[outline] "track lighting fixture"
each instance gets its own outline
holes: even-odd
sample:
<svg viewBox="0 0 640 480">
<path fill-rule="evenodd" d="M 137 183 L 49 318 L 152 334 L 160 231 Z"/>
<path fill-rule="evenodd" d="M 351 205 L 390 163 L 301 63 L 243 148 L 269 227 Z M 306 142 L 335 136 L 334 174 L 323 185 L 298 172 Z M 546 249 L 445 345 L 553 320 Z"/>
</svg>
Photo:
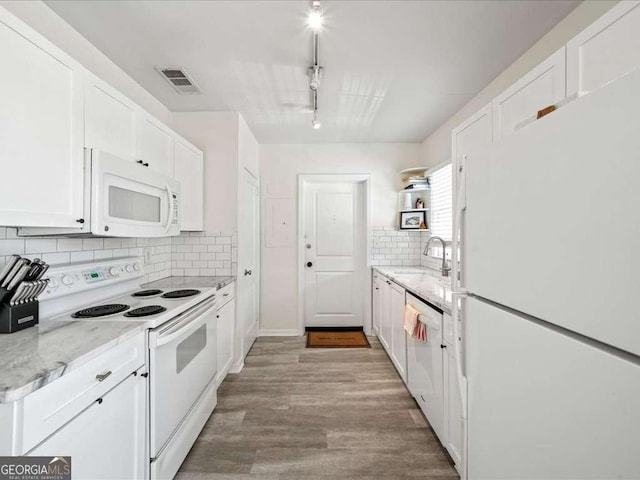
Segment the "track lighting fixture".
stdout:
<svg viewBox="0 0 640 480">
<path fill-rule="evenodd" d="M 319 0 L 312 1 L 312 8 L 308 20 L 308 24 L 311 28 L 313 32 L 313 65 L 308 70 L 309 80 L 309 84 L 312 100 L 313 114 L 312 127 L 317 130 L 322 126 L 319 120 L 318 105 L 318 92 L 320 85 L 322 69 L 319 65 L 318 56 L 319 58 L 319 34 L 324 24 L 322 8 Z"/>
</svg>

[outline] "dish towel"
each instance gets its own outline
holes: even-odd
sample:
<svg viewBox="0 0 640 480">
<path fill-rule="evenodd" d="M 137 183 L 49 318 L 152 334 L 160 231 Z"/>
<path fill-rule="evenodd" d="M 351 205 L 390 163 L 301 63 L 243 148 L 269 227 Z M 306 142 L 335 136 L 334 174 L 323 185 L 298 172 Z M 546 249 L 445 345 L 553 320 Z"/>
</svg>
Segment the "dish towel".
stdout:
<svg viewBox="0 0 640 480">
<path fill-rule="evenodd" d="M 417 327 L 420 322 L 418 320 L 419 315 L 419 311 L 414 308 L 411 304 L 407 303 L 405 306 L 403 321 L 403 326 L 405 330 L 409 335 L 414 336 Z"/>
<path fill-rule="evenodd" d="M 413 336 L 417 339 L 423 342 L 427 342 L 427 328 L 425 324 L 419 321 L 418 322 Z"/>
</svg>

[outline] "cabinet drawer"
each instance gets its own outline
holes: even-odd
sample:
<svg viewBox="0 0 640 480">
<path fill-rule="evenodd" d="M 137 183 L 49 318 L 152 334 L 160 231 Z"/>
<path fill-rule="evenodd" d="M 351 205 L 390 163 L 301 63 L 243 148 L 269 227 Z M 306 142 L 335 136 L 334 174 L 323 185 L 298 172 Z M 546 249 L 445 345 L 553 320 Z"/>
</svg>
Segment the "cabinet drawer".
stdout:
<svg viewBox="0 0 640 480">
<path fill-rule="evenodd" d="M 229 301 L 234 298 L 235 294 L 235 282 L 232 282 L 216 292 L 216 297 L 218 305 L 218 309 L 224 305 Z"/>
<path fill-rule="evenodd" d="M 84 365 L 24 398 L 23 440 L 22 452 L 27 452 L 74 417 L 108 391 L 145 363 L 145 349 L 144 334 L 141 334 L 120 344 L 91 360 Z M 97 377 L 107 375 L 101 380 Z"/>
</svg>

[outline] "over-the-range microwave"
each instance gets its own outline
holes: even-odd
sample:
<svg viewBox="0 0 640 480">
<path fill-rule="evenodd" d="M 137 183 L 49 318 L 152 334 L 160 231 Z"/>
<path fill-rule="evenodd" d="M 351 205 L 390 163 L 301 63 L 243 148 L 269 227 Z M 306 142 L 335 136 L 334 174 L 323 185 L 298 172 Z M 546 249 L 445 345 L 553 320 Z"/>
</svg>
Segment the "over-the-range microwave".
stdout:
<svg viewBox="0 0 640 480">
<path fill-rule="evenodd" d="M 180 183 L 173 178 L 151 170 L 143 165 L 135 162 L 122 159 L 104 151 L 88 148 L 85 152 L 84 196 L 85 200 L 84 210 L 85 214 L 78 229 L 62 228 L 39 228 L 23 227 L 18 229 L 19 236 L 72 235 L 110 237 L 155 237 L 174 236 L 180 234 Z"/>
</svg>

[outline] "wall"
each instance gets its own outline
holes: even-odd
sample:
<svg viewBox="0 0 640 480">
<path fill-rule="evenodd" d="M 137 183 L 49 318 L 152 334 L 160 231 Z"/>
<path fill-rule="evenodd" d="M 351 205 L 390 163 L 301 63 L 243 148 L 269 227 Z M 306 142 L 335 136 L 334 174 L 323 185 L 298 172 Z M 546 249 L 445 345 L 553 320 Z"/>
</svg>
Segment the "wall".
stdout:
<svg viewBox="0 0 640 480">
<path fill-rule="evenodd" d="M 174 112 L 173 117 L 173 128 L 180 134 L 199 148 L 204 151 L 204 191 L 205 195 L 204 218 L 204 230 L 212 232 L 220 231 L 227 232 L 237 232 L 237 209 L 232 207 L 235 203 L 237 198 L 238 172 L 238 158 L 239 114 L 235 112 Z"/>
<path fill-rule="evenodd" d="M 171 237 L 157 238 L 85 238 L 53 237 L 21 238 L 17 237 L 15 228 L 5 227 L 0 227 L 0 268 L 6 263 L 7 255 L 16 254 L 32 259 L 37 257 L 52 265 L 67 264 L 73 262 L 85 262 L 130 256 L 149 257 L 149 261 L 144 260 L 145 275 L 143 282 L 151 281 L 171 276 Z"/>
<path fill-rule="evenodd" d="M 451 130 L 471 115 L 490 102 L 495 96 L 503 91 L 521 77 L 564 45 L 572 38 L 607 11 L 618 2 L 589 0 L 582 3 L 512 64 L 481 91 L 468 103 L 427 138 L 422 145 L 423 157 L 428 165 L 435 165 L 450 158 L 451 154 Z"/>
<path fill-rule="evenodd" d="M 61 18 L 45 4 L 39 0 L 21 1 L 0 0 L 0 6 L 5 8 L 83 65 L 87 69 L 111 85 L 167 125 L 171 125 L 172 115 L 169 109 L 142 87 L 78 32 Z"/>
<path fill-rule="evenodd" d="M 288 330 L 297 329 L 297 183 L 299 174 L 338 173 L 369 173 L 371 177 L 371 213 L 370 224 L 371 230 L 394 226 L 396 221 L 397 193 L 399 186 L 398 170 L 420 164 L 420 144 L 324 144 L 320 145 L 260 145 L 260 156 L 262 237 L 261 258 L 261 295 L 260 326 L 261 330 Z M 280 199 L 291 213 L 289 242 L 285 246 L 268 248 L 265 241 L 265 226 L 266 204 L 269 199 Z"/>
</svg>

